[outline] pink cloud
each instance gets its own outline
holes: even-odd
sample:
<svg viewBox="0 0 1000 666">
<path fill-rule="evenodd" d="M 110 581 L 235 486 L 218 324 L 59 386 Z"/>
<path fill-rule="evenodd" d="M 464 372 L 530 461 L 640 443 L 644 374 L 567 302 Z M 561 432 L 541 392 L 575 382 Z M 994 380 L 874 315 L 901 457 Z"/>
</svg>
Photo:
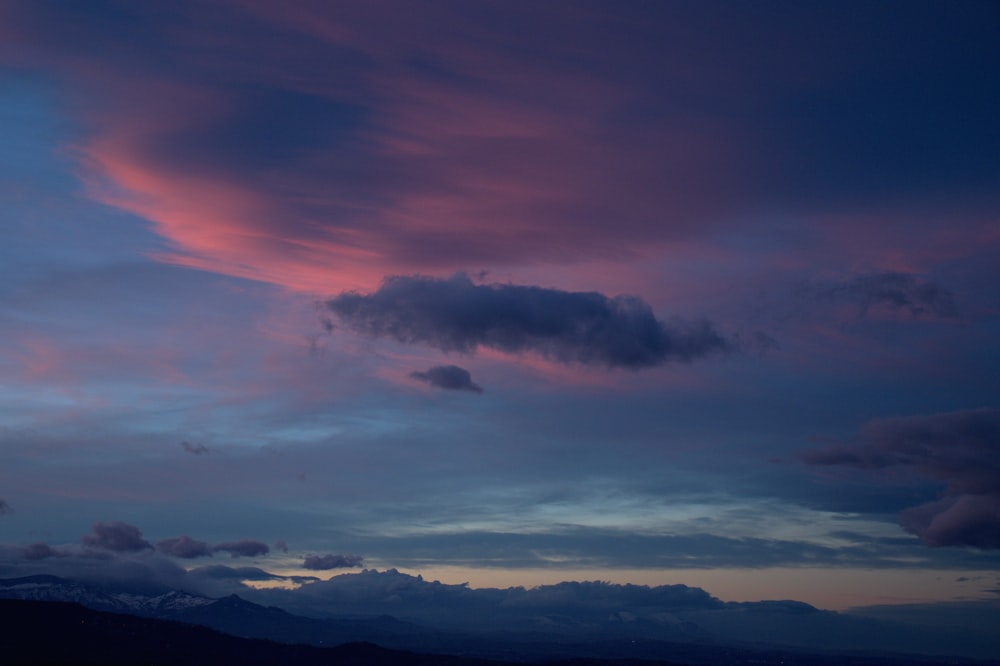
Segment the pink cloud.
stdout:
<svg viewBox="0 0 1000 666">
<path fill-rule="evenodd" d="M 294 290 L 316 293 L 374 287 L 385 274 L 421 271 L 442 274 L 457 269 L 570 262 L 619 255 L 645 243 L 687 235 L 725 209 L 734 150 L 740 150 L 735 139 L 713 123 L 683 117 L 670 125 L 612 120 L 640 95 L 637 88 L 548 56 L 530 64 L 516 42 L 482 46 L 502 39 L 481 16 L 441 10 L 377 12 L 361 8 L 342 9 L 349 19 L 300 4 L 276 13 L 268 6 L 248 3 L 245 8 L 319 39 L 308 43 L 309 54 L 356 52 L 371 60 L 371 67 L 347 67 L 349 74 L 326 70 L 301 71 L 277 81 L 267 68 L 248 84 L 315 95 L 365 107 L 366 119 L 350 132 L 359 145 L 303 152 L 264 172 L 236 163 L 215 163 L 191 139 L 242 114 L 239 56 L 247 52 L 249 36 L 227 34 L 224 49 L 205 49 L 218 34 L 174 27 L 168 37 L 184 47 L 175 70 L 135 74 L 129 61 L 108 61 L 109 52 L 81 52 L 64 45 L 44 55 L 45 63 L 76 79 L 91 95 L 82 109 L 92 134 L 76 146 L 92 197 L 148 219 L 172 247 L 155 258 L 175 264 L 268 282 Z M 408 60 L 425 56 L 444 63 L 453 76 L 473 79 L 477 85 L 413 68 Z M 212 87 L 200 81 L 202 71 L 228 71 L 233 85 Z M 573 20 L 573 31 L 596 36 L 598 25 L 592 17 Z M 452 38 L 440 39 L 442 23 L 456 26 Z M 568 36 L 559 47 L 578 51 Z M 260 136 L 246 136 L 248 142 L 267 140 Z"/>
<path fill-rule="evenodd" d="M 924 272 L 996 242 L 996 220 L 965 221 L 957 232 L 940 223 L 941 215 L 904 206 L 831 213 L 815 210 L 779 174 L 782 132 L 725 110 L 744 107 L 750 116 L 768 111 L 773 91 L 796 92 L 818 71 L 839 76 L 865 62 L 861 52 L 818 63 L 807 48 L 801 62 L 779 62 L 781 52 L 807 37 L 781 33 L 782 48 L 748 44 L 737 17 L 683 15 L 648 34 L 631 15 L 539 6 L 512 13 L 501 5 L 411 7 L 392 3 L 331 8 L 324 3 L 294 2 L 278 8 L 268 2 L 236 1 L 215 5 L 201 23 L 167 22 L 154 35 L 171 51 L 170 59 L 136 62 L 118 56 L 124 46 L 112 40 L 95 49 L 43 22 L 11 17 L 22 25 L 8 50 L 29 63 L 56 71 L 71 83 L 68 109 L 80 117 L 89 133 L 73 147 L 92 198 L 145 218 L 168 245 L 153 256 L 161 262 L 265 282 L 310 295 L 375 289 L 384 276 L 489 270 L 495 275 L 561 288 L 639 294 L 664 313 L 682 306 L 701 314 L 735 283 L 746 290 L 748 272 L 760 283 L 798 271 Z M 693 21 L 730 50 L 706 59 L 679 27 Z M 280 110 L 219 146 L 211 142 L 253 115 L 255 102 Z M 287 96 L 301 96 L 333 108 L 301 121 Z M 753 54 L 739 69 L 760 75 L 751 85 L 724 66 L 740 53 Z M 276 147 L 292 149 L 269 162 L 241 158 Z M 284 128 L 300 125 L 317 133 L 285 143 Z M 751 232 L 724 246 L 719 232 L 737 229 Z M 783 195 L 790 210 L 775 210 L 774 199 Z"/>
</svg>

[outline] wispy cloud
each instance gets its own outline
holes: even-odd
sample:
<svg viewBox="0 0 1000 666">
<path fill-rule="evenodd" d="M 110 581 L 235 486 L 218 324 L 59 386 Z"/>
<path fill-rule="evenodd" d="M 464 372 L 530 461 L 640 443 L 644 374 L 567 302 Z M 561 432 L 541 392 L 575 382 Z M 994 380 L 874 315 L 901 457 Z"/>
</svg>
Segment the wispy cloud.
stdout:
<svg viewBox="0 0 1000 666">
<path fill-rule="evenodd" d="M 181 446 L 183 450 L 194 455 L 201 455 L 209 453 L 210 449 L 202 443 L 192 443 L 186 440 L 181 442 Z"/>
<path fill-rule="evenodd" d="M 839 282 L 814 283 L 802 289 L 803 296 L 821 301 L 852 303 L 858 307 L 860 314 L 864 316 L 879 308 L 894 312 L 906 312 L 913 317 L 953 319 L 958 317 L 958 310 L 953 293 L 936 282 L 911 273 L 895 272 L 882 272 L 858 275 Z"/>
</svg>

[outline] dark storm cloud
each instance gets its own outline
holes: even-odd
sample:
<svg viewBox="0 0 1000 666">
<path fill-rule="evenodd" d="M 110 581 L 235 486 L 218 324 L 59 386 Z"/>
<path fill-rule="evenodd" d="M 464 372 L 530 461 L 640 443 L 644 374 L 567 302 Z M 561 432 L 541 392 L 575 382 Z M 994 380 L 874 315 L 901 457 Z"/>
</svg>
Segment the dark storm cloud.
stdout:
<svg viewBox="0 0 1000 666">
<path fill-rule="evenodd" d="M 424 382 L 434 387 L 449 390 L 461 390 L 479 393 L 483 392 L 482 387 L 472 381 L 470 373 L 462 367 L 451 365 L 433 366 L 424 372 L 417 371 L 409 373 L 411 378 Z"/>
<path fill-rule="evenodd" d="M 894 467 L 909 469 L 917 474 L 946 484 L 944 499 L 905 509 L 900 516 L 901 525 L 931 546 L 969 545 L 984 548 L 1000 548 L 1000 409 L 985 408 L 924 416 L 901 417 L 873 421 L 864 427 L 861 444 L 836 444 L 823 449 L 805 452 L 801 457 L 806 464 L 876 470 Z"/>
<path fill-rule="evenodd" d="M 881 307 L 896 311 L 908 311 L 911 316 L 920 317 L 957 318 L 958 312 L 952 293 L 937 283 L 909 273 L 885 272 L 858 276 L 837 284 L 827 285 L 814 285 L 807 289 L 808 294 L 818 299 L 854 303 L 859 307 L 862 315 L 867 315 L 872 308 Z"/>
<path fill-rule="evenodd" d="M 93 525 L 91 534 L 81 537 L 81 543 L 86 546 L 117 552 L 130 552 L 153 549 L 152 544 L 142 538 L 142 534 L 138 527 L 118 521 L 98 522 Z"/>
<path fill-rule="evenodd" d="M 193 443 L 186 441 L 181 442 L 181 446 L 185 451 L 194 455 L 200 455 L 208 453 L 209 449 L 205 445 L 198 443 Z"/>
<path fill-rule="evenodd" d="M 244 539 L 236 541 L 227 542 L 216 545 L 212 548 L 213 552 L 228 552 L 232 558 L 245 557 L 252 557 L 264 555 L 270 552 L 269 546 L 265 543 L 251 539 Z"/>
<path fill-rule="evenodd" d="M 4 500 L 0 498 L 0 516 L 12 513 L 13 510 L 9 504 Z"/>
<path fill-rule="evenodd" d="M 176 557 L 186 559 L 195 558 L 212 555 L 212 549 L 208 543 L 194 539 L 183 535 L 181 536 L 165 539 L 157 542 L 156 547 L 159 552 Z"/>
<path fill-rule="evenodd" d="M 388 337 L 404 343 L 423 343 L 447 352 L 473 353 L 480 345 L 507 353 L 536 352 L 553 361 L 634 369 L 656 366 L 671 361 L 688 362 L 715 353 L 736 350 L 735 346 L 720 335 L 708 321 L 664 323 L 656 318 L 648 304 L 635 296 L 608 297 L 598 292 L 571 292 L 539 287 L 501 284 L 478 285 L 461 272 L 447 279 L 417 276 L 398 276 L 387 278 L 376 292 L 366 295 L 348 292 L 327 301 L 327 307 L 351 329 L 368 337 Z"/>
<path fill-rule="evenodd" d="M 354 555 L 328 554 L 323 556 L 313 555 L 309 555 L 304 558 L 303 567 L 307 569 L 316 570 L 327 570 L 341 568 L 351 568 L 363 565 L 363 557 Z"/>
</svg>

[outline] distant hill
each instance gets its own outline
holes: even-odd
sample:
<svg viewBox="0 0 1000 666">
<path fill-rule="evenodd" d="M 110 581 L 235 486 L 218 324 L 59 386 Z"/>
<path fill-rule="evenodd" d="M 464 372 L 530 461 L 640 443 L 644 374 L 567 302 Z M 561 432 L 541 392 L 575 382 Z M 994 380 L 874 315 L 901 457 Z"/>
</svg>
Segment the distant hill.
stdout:
<svg viewBox="0 0 1000 666">
<path fill-rule="evenodd" d="M 303 666 L 510 666 L 517 662 L 392 650 L 368 643 L 349 643 L 332 647 L 318 647 L 236 637 L 207 628 L 178 622 L 93 610 L 74 603 L 44 601 L 0 599 L 0 621 L 3 627 L 0 662 L 7 666 L 95 666 L 99 664 L 109 666 L 217 666 L 221 664 Z M 752 650 L 721 646 L 685 646 L 687 659 L 683 661 L 643 660 L 631 658 L 582 658 L 535 661 L 536 666 L 682 666 L 686 664 L 710 664 L 736 666 L 900 666 L 917 663 L 928 666 L 965 664 L 971 666 L 985 662 L 950 659 L 946 662 L 903 660 L 889 658 L 798 653 L 773 650 Z"/>
<path fill-rule="evenodd" d="M 390 650 L 366 643 L 354 643 L 328 648 L 284 644 L 268 641 L 235 637 L 206 628 L 175 622 L 93 610 L 74 603 L 15 600 L 0 600 L 0 615 L 3 625 L 3 639 L 0 648 L 0 661 L 7 666 L 57 664 L 76 666 L 101 664 L 111 666 L 145 664 L 160 666 L 217 666 L 221 664 L 305 666 L 433 666 L 497 666 L 497 662 L 436 655 L 417 654 Z"/>
</svg>

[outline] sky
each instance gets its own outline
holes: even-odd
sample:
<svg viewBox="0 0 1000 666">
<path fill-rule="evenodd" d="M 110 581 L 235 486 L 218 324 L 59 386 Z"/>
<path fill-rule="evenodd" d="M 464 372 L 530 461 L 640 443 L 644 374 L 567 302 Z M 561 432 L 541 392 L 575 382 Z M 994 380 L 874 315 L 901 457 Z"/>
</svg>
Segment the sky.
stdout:
<svg viewBox="0 0 1000 666">
<path fill-rule="evenodd" d="M 893 603 L 997 603 L 1000 577 L 1000 10 L 995 2 L 521 2 L 341 2 L 226 0 L 139 3 L 5 0 L 0 12 L 0 576 L 136 561 L 263 583 L 313 580 L 369 567 L 480 587 L 536 586 L 572 581 L 699 586 L 722 600 L 798 599 L 826 609 Z"/>
</svg>

